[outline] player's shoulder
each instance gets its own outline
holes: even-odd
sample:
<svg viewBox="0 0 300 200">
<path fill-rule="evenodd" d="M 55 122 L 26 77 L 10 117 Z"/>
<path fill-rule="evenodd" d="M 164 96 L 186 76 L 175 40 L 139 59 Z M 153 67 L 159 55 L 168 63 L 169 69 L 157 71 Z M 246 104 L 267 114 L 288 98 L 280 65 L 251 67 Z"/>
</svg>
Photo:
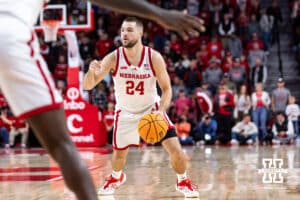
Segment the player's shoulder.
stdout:
<svg viewBox="0 0 300 200">
<path fill-rule="evenodd" d="M 146 46 L 145 47 L 150 50 L 147 51 L 150 51 L 150 55 L 148 55 L 152 57 L 150 58 L 155 60 L 156 59 L 161 59 L 162 57 L 161 53 L 154 49 L 150 47 Z"/>
</svg>

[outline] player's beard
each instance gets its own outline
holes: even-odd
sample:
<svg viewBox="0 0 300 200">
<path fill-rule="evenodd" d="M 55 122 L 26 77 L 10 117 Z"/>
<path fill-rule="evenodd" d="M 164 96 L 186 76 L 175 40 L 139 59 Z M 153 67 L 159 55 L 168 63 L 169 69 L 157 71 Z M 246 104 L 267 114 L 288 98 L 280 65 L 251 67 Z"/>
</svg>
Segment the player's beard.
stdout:
<svg viewBox="0 0 300 200">
<path fill-rule="evenodd" d="M 129 41 L 126 45 L 124 44 L 121 45 L 125 48 L 132 48 L 137 44 L 138 40 L 133 40 Z"/>
</svg>

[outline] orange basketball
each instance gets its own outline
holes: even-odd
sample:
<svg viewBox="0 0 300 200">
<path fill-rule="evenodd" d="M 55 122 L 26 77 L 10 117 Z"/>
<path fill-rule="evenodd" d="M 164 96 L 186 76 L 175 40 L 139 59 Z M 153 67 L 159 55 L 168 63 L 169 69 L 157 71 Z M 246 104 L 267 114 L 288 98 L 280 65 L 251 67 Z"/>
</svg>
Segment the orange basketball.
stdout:
<svg viewBox="0 0 300 200">
<path fill-rule="evenodd" d="M 140 120 L 138 124 L 138 131 L 140 136 L 145 142 L 150 143 L 156 143 L 160 141 L 164 138 L 167 132 L 168 128 L 167 122 L 159 114 L 155 114 L 151 113 L 153 114 L 147 114 L 143 116 Z"/>
</svg>

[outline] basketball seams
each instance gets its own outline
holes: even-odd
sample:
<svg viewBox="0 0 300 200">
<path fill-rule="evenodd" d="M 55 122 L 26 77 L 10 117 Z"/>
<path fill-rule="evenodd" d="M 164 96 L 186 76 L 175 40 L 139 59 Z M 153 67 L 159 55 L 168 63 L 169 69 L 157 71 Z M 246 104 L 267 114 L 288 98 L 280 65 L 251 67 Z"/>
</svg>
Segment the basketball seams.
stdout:
<svg viewBox="0 0 300 200">
<path fill-rule="evenodd" d="M 158 134 L 156 126 L 154 119 L 153 119 L 151 114 L 148 116 L 151 118 L 151 122 L 153 125 L 155 130 L 156 138 L 156 143 L 159 139 Z M 155 118 L 156 118 L 156 117 L 155 116 Z"/>
</svg>

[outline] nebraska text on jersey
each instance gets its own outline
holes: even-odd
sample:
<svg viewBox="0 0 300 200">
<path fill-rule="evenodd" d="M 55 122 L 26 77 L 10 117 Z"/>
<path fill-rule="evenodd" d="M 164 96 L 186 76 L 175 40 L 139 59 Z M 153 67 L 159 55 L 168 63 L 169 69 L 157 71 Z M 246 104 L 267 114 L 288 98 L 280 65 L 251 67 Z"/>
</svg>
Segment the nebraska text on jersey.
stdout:
<svg viewBox="0 0 300 200">
<path fill-rule="evenodd" d="M 120 77 L 124 78 L 137 79 L 146 79 L 151 77 L 151 75 L 149 74 L 132 74 L 124 73 L 120 73 Z"/>
</svg>

